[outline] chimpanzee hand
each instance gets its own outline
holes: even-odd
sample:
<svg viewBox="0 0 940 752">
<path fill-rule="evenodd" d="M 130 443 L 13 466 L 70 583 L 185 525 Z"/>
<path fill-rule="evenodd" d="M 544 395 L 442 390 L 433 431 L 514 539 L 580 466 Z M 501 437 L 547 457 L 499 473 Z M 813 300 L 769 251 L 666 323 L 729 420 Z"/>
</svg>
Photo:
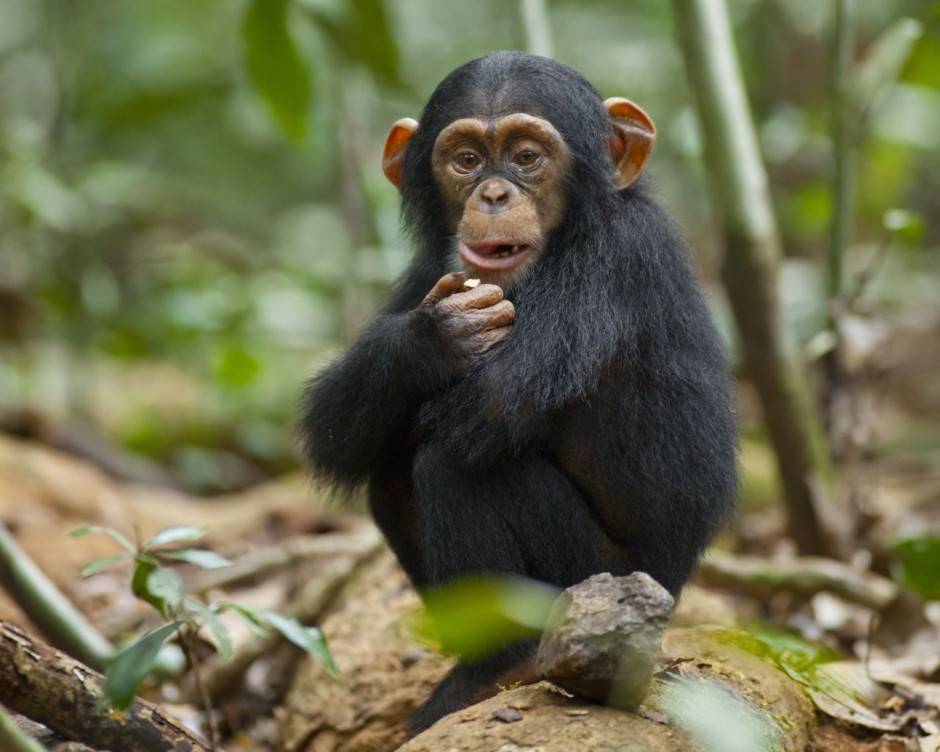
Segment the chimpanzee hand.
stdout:
<svg viewBox="0 0 940 752">
<path fill-rule="evenodd" d="M 462 292 L 466 277 L 465 273 L 460 272 L 446 275 L 439 280 L 420 305 L 420 309 L 430 311 L 437 321 L 442 334 L 450 340 L 467 365 L 471 364 L 475 359 L 508 336 L 515 317 L 515 309 L 511 302 L 503 299 L 503 291 L 499 286 L 491 284 L 481 284 L 474 288 Z"/>
</svg>

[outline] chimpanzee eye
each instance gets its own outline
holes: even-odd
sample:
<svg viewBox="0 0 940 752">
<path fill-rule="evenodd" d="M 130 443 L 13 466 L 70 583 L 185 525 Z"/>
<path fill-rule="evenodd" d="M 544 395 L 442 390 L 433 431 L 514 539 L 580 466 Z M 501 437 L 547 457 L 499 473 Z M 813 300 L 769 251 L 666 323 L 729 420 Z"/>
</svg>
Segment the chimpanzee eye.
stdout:
<svg viewBox="0 0 940 752">
<path fill-rule="evenodd" d="M 515 167 L 528 170 L 534 169 L 541 161 L 541 154 L 534 149 L 526 147 L 522 149 L 515 154 L 512 159 L 512 163 Z"/>
<path fill-rule="evenodd" d="M 478 169 L 482 161 L 480 157 L 475 153 L 471 151 L 464 151 L 457 155 L 453 162 L 453 166 L 457 171 L 465 174 L 473 172 Z"/>
</svg>

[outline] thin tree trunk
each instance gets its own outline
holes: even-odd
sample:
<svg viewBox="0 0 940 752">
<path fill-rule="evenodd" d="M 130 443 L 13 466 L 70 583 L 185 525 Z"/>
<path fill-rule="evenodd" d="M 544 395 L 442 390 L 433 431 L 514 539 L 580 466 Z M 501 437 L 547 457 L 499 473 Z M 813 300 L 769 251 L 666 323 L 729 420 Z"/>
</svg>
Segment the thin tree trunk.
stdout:
<svg viewBox="0 0 940 752">
<path fill-rule="evenodd" d="M 763 167 L 734 46 L 725 0 L 672 0 L 678 38 L 702 127 L 708 180 L 724 230 L 726 246 L 723 276 L 740 334 L 740 340 L 748 372 L 758 392 L 777 461 L 787 507 L 789 531 L 802 555 L 839 554 L 843 537 L 831 513 L 832 466 L 817 412 L 797 350 L 783 325 L 777 288 L 780 244 L 770 200 L 767 175 Z"/>
</svg>

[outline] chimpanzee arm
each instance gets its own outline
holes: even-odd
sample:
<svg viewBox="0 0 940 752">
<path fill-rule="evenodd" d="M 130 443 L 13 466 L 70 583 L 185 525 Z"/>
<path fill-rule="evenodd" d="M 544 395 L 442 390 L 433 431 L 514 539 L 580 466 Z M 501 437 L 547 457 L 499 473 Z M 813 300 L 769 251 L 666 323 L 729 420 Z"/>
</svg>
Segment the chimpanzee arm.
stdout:
<svg viewBox="0 0 940 752">
<path fill-rule="evenodd" d="M 334 363 L 312 381 L 305 394 L 305 408 L 301 426 L 309 461 L 317 473 L 347 488 L 365 480 L 375 470 L 401 454 L 401 450 L 416 439 L 416 413 L 421 402 L 461 377 L 480 355 L 507 335 L 515 311 L 496 286 L 486 284 L 462 293 L 463 274 L 453 274 L 442 277 L 416 306 L 414 297 L 421 279 L 406 279 L 389 311 L 378 318 L 339 361 Z"/>
<path fill-rule="evenodd" d="M 307 456 L 315 472 L 341 485 L 352 486 L 364 480 L 378 463 L 408 436 L 415 412 L 424 397 L 443 387 L 454 377 L 458 361 L 431 311 L 418 308 L 409 312 L 382 315 L 365 331 L 345 355 L 312 380 L 305 394 L 302 430 Z"/>
</svg>

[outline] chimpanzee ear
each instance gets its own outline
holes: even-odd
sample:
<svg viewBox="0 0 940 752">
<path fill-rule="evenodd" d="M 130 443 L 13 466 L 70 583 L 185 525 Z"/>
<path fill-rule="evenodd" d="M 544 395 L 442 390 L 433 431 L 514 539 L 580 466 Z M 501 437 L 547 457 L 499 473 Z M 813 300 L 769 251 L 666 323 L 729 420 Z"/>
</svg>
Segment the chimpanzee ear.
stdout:
<svg viewBox="0 0 940 752">
<path fill-rule="evenodd" d="M 637 105 L 625 98 L 613 97 L 605 100 L 604 104 L 614 124 L 614 135 L 610 141 L 611 156 L 616 167 L 616 187 L 618 191 L 627 187 L 638 179 L 652 151 L 656 138 L 656 129 L 648 115 Z"/>
<path fill-rule="evenodd" d="M 382 164 L 383 171 L 388 180 L 400 191 L 402 187 L 402 172 L 406 148 L 418 126 L 418 122 L 410 118 L 403 118 L 394 123 L 387 137 L 383 153 Z"/>
</svg>

